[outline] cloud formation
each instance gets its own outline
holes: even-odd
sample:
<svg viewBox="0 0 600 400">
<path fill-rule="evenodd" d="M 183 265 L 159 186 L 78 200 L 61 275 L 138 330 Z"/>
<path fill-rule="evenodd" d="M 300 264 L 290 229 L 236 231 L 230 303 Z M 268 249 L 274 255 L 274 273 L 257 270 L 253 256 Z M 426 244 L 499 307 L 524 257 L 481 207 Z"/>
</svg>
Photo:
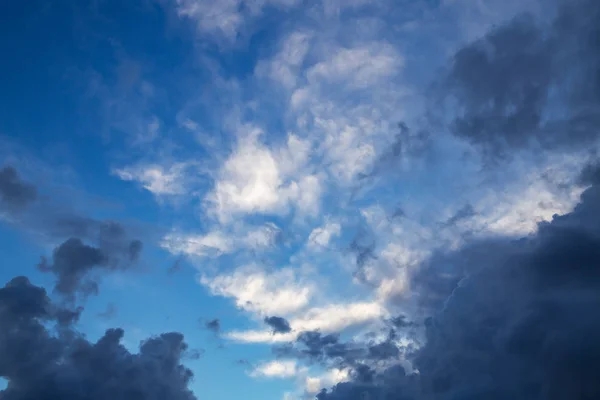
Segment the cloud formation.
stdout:
<svg viewBox="0 0 600 400">
<path fill-rule="evenodd" d="M 41 271 L 54 274 L 57 278 L 55 290 L 62 295 L 72 297 L 77 293 L 87 295 L 98 291 L 97 277 L 99 272 L 123 270 L 134 266 L 139 259 L 143 246 L 141 240 L 132 238 L 126 227 L 116 221 L 102 221 L 69 212 L 64 212 L 45 198 L 40 198 L 36 187 L 32 184 L 21 180 L 16 170 L 12 167 L 5 167 L 0 172 L 0 200 L 9 213 L 9 222 L 19 225 L 24 229 L 36 231 L 54 240 L 65 240 L 54 249 L 50 261 L 44 257 L 38 266 Z"/>
<path fill-rule="evenodd" d="M 407 354 L 415 373 L 406 366 L 387 366 L 367 365 L 354 368 L 351 380 L 319 393 L 318 400 L 353 399 L 454 399 L 458 398 L 569 399 L 591 399 L 600 396 L 600 376 L 594 366 L 600 359 L 600 347 L 595 339 L 600 333 L 600 319 L 595 311 L 600 304 L 600 229 L 600 188 L 598 184 L 596 162 L 584 169 L 578 181 L 586 187 L 573 211 L 554 215 L 551 220 L 538 222 L 535 232 L 518 240 L 504 228 L 503 235 L 467 238 L 460 246 L 435 251 L 410 278 L 414 296 L 434 314 L 425 321 L 425 343 L 419 348 L 413 348 Z M 593 21 L 600 16 L 600 7 L 596 1 L 561 1 L 557 16 L 552 23 L 537 22 L 530 16 L 522 16 L 494 29 L 483 38 L 457 52 L 443 89 L 454 100 L 459 116 L 452 119 L 452 133 L 468 140 L 486 157 L 522 156 L 525 148 L 540 148 L 566 154 L 583 146 L 596 146 L 598 138 L 599 94 L 597 72 L 600 66 L 599 29 Z M 328 361 L 337 357 L 328 348 L 339 343 L 334 337 L 314 335 L 305 348 Z M 459 210 L 450 220 L 455 224 L 478 218 L 472 207 Z M 387 354 L 383 346 L 374 353 Z"/>
<path fill-rule="evenodd" d="M 37 189 L 32 185 L 26 182 L 22 181 L 16 169 L 11 166 L 4 166 L 0 171 L 0 207 L 13 210 L 25 207 L 37 198 Z"/>
<path fill-rule="evenodd" d="M 598 83 L 597 70 L 600 65 L 596 41 L 598 28 L 595 22 L 598 12 L 597 6 L 590 1 L 579 0 L 572 2 L 559 2 L 558 17 L 548 27 L 528 15 L 520 16 L 494 29 L 479 40 L 461 49 L 455 54 L 451 68 L 442 85 L 443 95 L 450 98 L 458 115 L 451 123 L 453 132 L 479 146 L 489 154 L 501 155 L 513 150 L 536 145 L 545 148 L 584 146 L 597 142 L 598 134 L 594 127 L 598 121 L 597 110 L 600 104 L 597 87 Z"/>
<path fill-rule="evenodd" d="M 94 271 L 110 271 L 126 269 L 134 265 L 138 258 L 142 249 L 142 243 L 138 240 L 130 240 L 126 238 L 124 229 L 118 223 L 110 223 L 102 226 L 99 239 L 99 247 L 88 246 L 78 238 L 70 238 L 64 242 L 53 251 L 51 263 L 44 258 L 38 267 L 41 271 L 54 274 L 57 278 L 55 289 L 58 293 L 67 296 L 73 296 L 78 293 L 85 295 L 98 292 L 98 284 L 94 279 Z"/>
<path fill-rule="evenodd" d="M 274 316 L 265 317 L 264 322 L 270 327 L 271 327 L 274 334 L 283 334 L 291 332 L 291 327 L 289 323 L 285 318 Z"/>
<path fill-rule="evenodd" d="M 0 391 L 0 398 L 7 400 L 43 399 L 58 398 L 81 399 L 134 398 L 143 399 L 166 398 L 192 400 L 196 398 L 188 387 L 193 377 L 192 372 L 180 363 L 188 350 L 181 333 L 166 333 L 143 342 L 137 355 L 130 353 L 119 343 L 124 335 L 123 329 L 109 329 L 96 343 L 91 343 L 72 328 L 73 318 L 65 319 L 64 315 L 72 313 L 67 310 L 61 310 L 53 306 L 44 289 L 31 284 L 26 277 L 16 277 L 0 289 L 0 377 L 7 379 L 7 387 Z M 56 326 L 57 333 L 50 329 Z"/>
</svg>

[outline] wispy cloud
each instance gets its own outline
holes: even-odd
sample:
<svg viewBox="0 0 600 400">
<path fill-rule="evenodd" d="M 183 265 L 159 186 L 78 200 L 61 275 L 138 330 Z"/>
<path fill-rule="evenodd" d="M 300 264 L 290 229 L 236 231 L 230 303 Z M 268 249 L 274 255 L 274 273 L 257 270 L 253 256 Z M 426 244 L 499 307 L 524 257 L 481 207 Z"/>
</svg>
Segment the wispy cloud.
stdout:
<svg viewBox="0 0 600 400">
<path fill-rule="evenodd" d="M 209 288 L 214 295 L 234 298 L 237 307 L 261 315 L 288 315 L 304 308 L 309 304 L 314 291 L 311 282 L 304 282 L 292 268 L 284 268 L 273 271 L 268 271 L 264 268 L 256 264 L 250 264 L 236 269 L 231 273 L 214 276 L 202 276 L 200 282 Z"/>
<path fill-rule="evenodd" d="M 137 165 L 113 170 L 113 173 L 122 180 L 138 182 L 145 189 L 157 196 L 173 196 L 189 194 L 190 189 L 188 186 L 189 168 L 193 166 L 189 163 L 180 162 L 169 166 L 157 164 Z"/>
</svg>

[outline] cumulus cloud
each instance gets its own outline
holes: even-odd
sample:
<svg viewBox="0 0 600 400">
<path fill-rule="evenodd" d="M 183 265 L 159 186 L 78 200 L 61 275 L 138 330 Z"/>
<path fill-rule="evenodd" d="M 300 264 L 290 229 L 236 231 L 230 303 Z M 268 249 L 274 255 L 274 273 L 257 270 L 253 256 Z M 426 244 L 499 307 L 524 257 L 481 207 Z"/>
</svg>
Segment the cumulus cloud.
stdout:
<svg viewBox="0 0 600 400">
<path fill-rule="evenodd" d="M 537 235 L 519 240 L 500 239 L 478 243 L 433 261 L 434 267 L 428 271 L 430 280 L 446 279 L 443 265 L 461 263 L 463 270 L 455 271 L 457 279 L 466 271 L 469 275 L 458 284 L 429 286 L 429 290 L 437 290 L 445 300 L 443 310 L 426 323 L 427 343 L 412 356 L 420 375 L 407 377 L 403 369 L 390 370 L 374 375 L 371 380 L 339 385 L 331 393 L 321 393 L 323 399 L 352 398 L 366 391 L 372 396 L 393 399 L 410 392 L 409 398 L 448 397 L 458 394 L 486 397 L 493 394 L 514 398 L 594 398 L 600 391 L 597 374 L 589 366 L 598 356 L 598 346 L 590 339 L 599 333 L 600 321 L 592 313 L 600 300 L 597 295 L 598 240 L 600 236 L 596 226 L 600 211 L 597 206 L 598 188 L 594 186 L 582 193 L 581 202 L 572 213 L 554 217 L 553 221 L 541 224 Z M 390 373 L 397 378 L 392 382 Z"/>
<path fill-rule="evenodd" d="M 303 174 L 299 170 L 307 160 L 308 148 L 304 142 L 294 136 L 290 135 L 286 144 L 278 151 L 272 151 L 260 142 L 262 131 L 254 129 L 246 136 L 241 138 L 236 149 L 226 161 L 222 167 L 213 190 L 206 198 L 208 209 L 222 222 L 230 221 L 234 216 L 250 213 L 273 214 L 286 214 L 292 206 L 304 213 L 314 213 L 319 207 L 321 185 L 317 175 Z"/>
<path fill-rule="evenodd" d="M 595 145 L 599 136 L 593 127 L 597 124 L 597 109 L 600 101 L 595 88 L 598 79 L 594 72 L 598 67 L 600 61 L 595 46 L 590 38 L 597 34 L 594 21 L 596 11 L 577 0 L 572 6 L 561 2 L 559 15 L 548 28 L 537 22 L 530 15 L 517 17 L 510 22 L 497 27 L 476 42 L 461 49 L 455 54 L 452 65 L 444 83 L 444 95 L 450 97 L 456 104 L 458 115 L 452 122 L 453 132 L 481 147 L 489 154 L 502 155 L 517 149 L 533 145 L 540 145 L 546 148 Z M 563 109 L 565 113 L 554 113 L 557 108 Z"/>
<path fill-rule="evenodd" d="M 303 331 L 317 331 L 325 333 L 335 333 L 351 327 L 357 327 L 377 320 L 387 315 L 387 311 L 379 302 L 360 302 L 362 303 L 330 304 L 320 307 L 316 307 L 310 308 L 303 312 L 299 312 L 289 319 L 290 332 L 273 335 L 273 331 L 267 330 L 233 331 L 227 333 L 227 337 L 235 341 L 251 343 L 282 343 L 295 340 Z"/>
<path fill-rule="evenodd" d="M 252 377 L 273 378 L 291 378 L 296 377 L 299 372 L 300 368 L 295 360 L 275 360 L 258 365 L 250 374 Z"/>
<path fill-rule="evenodd" d="M 259 76 L 265 76 L 279 83 L 286 88 L 291 89 L 296 88 L 298 81 L 298 77 L 300 74 L 300 68 L 309 50 L 311 35 L 304 32 L 292 32 L 283 42 L 279 51 L 271 60 L 261 62 L 257 65 L 255 73 Z"/>
<path fill-rule="evenodd" d="M 305 308 L 310 302 L 314 289 L 310 283 L 304 282 L 292 268 L 284 268 L 277 270 L 269 271 L 256 264 L 250 264 L 238 268 L 230 273 L 213 276 L 203 275 L 200 280 L 213 294 L 234 299 L 237 307 L 245 310 L 264 315 L 286 315 Z"/>
<path fill-rule="evenodd" d="M 580 181 L 587 188 L 564 187 L 564 204 L 557 202 L 539 206 L 547 197 L 533 181 L 531 194 L 525 189 L 508 208 L 524 214 L 522 220 L 509 217 L 492 236 L 467 237 L 459 246 L 450 246 L 433 253 L 410 278 L 414 296 L 435 311 L 425 322 L 425 342 L 422 347 L 409 351 L 409 357 L 418 374 L 398 365 L 382 369 L 371 366 L 364 368 L 355 367 L 351 380 L 319 393 L 318 400 L 373 398 L 383 399 L 470 398 L 561 399 L 594 398 L 600 395 L 599 376 L 593 366 L 599 358 L 600 350 L 594 338 L 599 334 L 600 321 L 594 311 L 600 303 L 598 292 L 599 239 L 598 220 L 600 214 L 595 167 L 584 168 Z M 561 1 L 557 17 L 551 24 L 535 23 L 531 16 L 519 17 L 494 29 L 482 39 L 458 51 L 443 89 L 456 101 L 458 117 L 452 119 L 452 133 L 468 140 L 486 157 L 522 157 L 526 148 L 542 148 L 546 151 L 570 153 L 584 146 L 596 147 L 598 108 L 597 76 L 589 73 L 598 69 L 597 27 L 592 21 L 600 15 L 598 3 L 586 0 Z M 468 225 L 473 221 L 487 217 L 488 208 L 472 203 L 477 214 L 455 208 L 456 225 Z M 544 208 L 555 215 L 544 215 L 537 221 L 526 214 Z M 570 212 L 569 199 L 575 193 L 581 193 L 578 204 Z"/>
<path fill-rule="evenodd" d="M 313 396 L 320 392 L 322 388 L 326 387 L 330 387 L 347 380 L 350 378 L 348 369 L 340 369 L 334 368 L 323 374 L 315 376 L 309 376 L 305 378 L 304 387 L 306 394 Z"/>
<path fill-rule="evenodd" d="M 141 399 L 150 399 L 161 393 L 168 398 L 192 400 L 196 398 L 188 387 L 194 374 L 180 363 L 187 354 L 189 350 L 180 333 L 166 333 L 142 342 L 139 353 L 131 354 L 120 342 L 124 335 L 123 329 L 110 329 L 95 343 L 90 342 L 72 328 L 73 319 L 60 318 L 70 311 L 64 310 L 58 313 L 43 289 L 32 284 L 24 277 L 15 277 L 0 289 L 0 376 L 8 381 L 6 388 L 0 391 L 0 397 L 9 400 L 18 400 L 34 398 L 102 399 L 135 396 Z M 61 334 L 55 335 L 50 329 L 56 326 Z"/>
</svg>

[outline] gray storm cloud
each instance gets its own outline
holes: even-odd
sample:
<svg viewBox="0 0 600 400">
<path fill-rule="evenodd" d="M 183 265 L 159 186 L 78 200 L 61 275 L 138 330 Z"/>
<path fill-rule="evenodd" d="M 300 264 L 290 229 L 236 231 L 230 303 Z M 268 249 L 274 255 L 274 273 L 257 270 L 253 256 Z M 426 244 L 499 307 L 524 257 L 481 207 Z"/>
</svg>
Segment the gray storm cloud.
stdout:
<svg viewBox="0 0 600 400">
<path fill-rule="evenodd" d="M 58 308 L 52 304 L 44 289 L 34 285 L 25 277 L 16 277 L 0 289 L 0 376 L 8 381 L 6 389 L 0 391 L 0 400 L 53 399 L 141 399 L 169 399 L 192 400 L 196 398 L 187 387 L 193 377 L 192 372 L 181 364 L 181 359 L 190 352 L 181 333 L 165 333 L 142 342 L 138 354 L 132 354 L 120 343 L 124 335 L 123 329 L 110 329 L 95 343 L 89 342 L 72 327 L 74 319 L 64 317 L 76 315 L 71 310 Z"/>
<path fill-rule="evenodd" d="M 400 366 L 381 368 L 371 364 L 354 367 L 355 373 L 349 382 L 341 383 L 317 396 L 318 400 L 359 399 L 395 400 L 406 399 L 600 399 L 600 373 L 597 367 L 600 360 L 600 316 L 597 311 L 600 305 L 600 167 L 592 163 L 582 171 L 578 184 L 586 187 L 574 211 L 540 224 L 536 233 L 518 240 L 507 238 L 470 239 L 462 249 L 439 252 L 429 259 L 411 279 L 418 301 L 432 314 L 425 322 L 425 343 L 421 348 L 405 353 L 418 373 L 409 373 Z M 519 16 L 458 51 L 437 90 L 451 104 L 456 116 L 448 123 L 455 136 L 468 140 L 488 159 L 518 156 L 519 150 L 534 149 L 568 152 L 596 146 L 600 131 L 600 2 L 589 0 L 561 1 L 556 17 L 551 24 L 538 23 L 530 16 Z"/>
</svg>

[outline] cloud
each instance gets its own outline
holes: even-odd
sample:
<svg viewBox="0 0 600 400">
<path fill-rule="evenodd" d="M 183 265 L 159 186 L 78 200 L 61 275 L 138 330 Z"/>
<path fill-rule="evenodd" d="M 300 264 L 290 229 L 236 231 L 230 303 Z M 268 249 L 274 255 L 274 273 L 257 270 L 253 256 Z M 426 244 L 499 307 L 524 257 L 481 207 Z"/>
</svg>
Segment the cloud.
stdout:
<svg viewBox="0 0 600 400">
<path fill-rule="evenodd" d="M 65 295 L 72 295 L 78 291 L 90 293 L 98 289 L 92 279 L 84 284 L 83 279 L 92 277 L 88 275 L 93 271 L 126 269 L 134 265 L 139 259 L 143 246 L 142 241 L 132 237 L 130 228 L 118 222 L 109 220 L 102 221 L 80 215 L 69 210 L 65 211 L 58 205 L 51 202 L 47 196 L 41 197 L 37 196 L 38 190 L 33 184 L 21 181 L 15 169 L 4 169 L 0 176 L 6 179 L 4 187 L 0 187 L 11 200 L 19 199 L 21 208 L 18 215 L 11 211 L 12 218 L 7 221 L 22 229 L 29 230 L 49 238 L 54 242 L 58 240 L 64 241 L 55 248 L 51 262 L 43 258 L 40 267 L 44 272 L 54 273 L 58 278 L 56 290 Z"/>
<path fill-rule="evenodd" d="M 317 228 L 313 229 L 309 236 L 308 241 L 308 247 L 317 249 L 321 247 L 327 247 L 332 237 L 339 236 L 341 232 L 341 227 L 339 223 L 328 222 L 324 226 Z"/>
<path fill-rule="evenodd" d="M 273 271 L 268 271 L 254 263 L 238 268 L 231 273 L 211 277 L 203 275 L 199 281 L 209 289 L 213 295 L 234 298 L 237 307 L 261 315 L 286 315 L 301 310 L 308 305 L 314 291 L 313 287 L 309 284 L 301 281 L 292 268 L 285 268 Z"/>
<path fill-rule="evenodd" d="M 219 319 L 213 319 L 208 321 L 204 323 L 205 328 L 211 331 L 216 334 L 220 334 L 221 328 L 221 324 Z"/>
<path fill-rule="evenodd" d="M 292 378 L 296 377 L 299 373 L 300 368 L 295 360 L 275 360 L 258 365 L 250 374 L 252 377 L 267 378 Z"/>
<path fill-rule="evenodd" d="M 4 166 L 0 171 L 0 207 L 10 210 L 16 210 L 26 206 L 37 199 L 37 189 L 32 185 L 21 180 L 19 175 L 15 168 L 11 166 Z"/>
<path fill-rule="evenodd" d="M 247 136 L 240 138 L 237 148 L 225 162 L 221 169 L 213 190 L 206 198 L 208 212 L 217 216 L 221 224 L 230 221 L 233 217 L 250 213 L 271 214 L 286 214 L 291 206 L 304 213 L 315 213 L 319 207 L 321 185 L 318 177 L 313 175 L 298 175 L 308 158 L 308 146 L 295 136 L 290 135 L 286 144 L 277 151 L 272 151 L 259 141 L 263 131 L 254 129 Z"/>
<path fill-rule="evenodd" d="M 176 0 L 177 11 L 180 16 L 191 19 L 195 21 L 200 32 L 216 36 L 216 38 L 223 38 L 230 43 L 234 42 L 243 31 L 247 23 L 261 13 L 264 7 L 270 5 L 284 9 L 294 6 L 298 0 L 262 0 L 258 1 L 236 0 L 225 0 L 217 3 L 206 0 Z"/>
<path fill-rule="evenodd" d="M 231 252 L 234 248 L 234 244 L 232 238 L 219 231 L 214 231 L 203 235 L 198 235 L 192 234 L 188 235 L 175 232 L 166 235 L 161 242 L 161 246 L 173 254 L 183 254 L 201 257 L 218 255 Z"/>
<path fill-rule="evenodd" d="M 265 317 L 264 321 L 267 325 L 271 327 L 274 334 L 281 334 L 290 333 L 292 329 L 291 328 L 289 322 L 285 318 L 274 316 L 269 317 Z"/>
<path fill-rule="evenodd" d="M 282 233 L 281 229 L 272 223 L 267 223 L 256 229 L 249 231 L 242 240 L 244 246 L 254 250 L 267 249 L 277 244 L 281 239 Z"/>
<path fill-rule="evenodd" d="M 342 331 L 350 327 L 360 326 L 377 320 L 386 316 L 387 312 L 383 306 L 376 302 L 360 302 L 362 303 L 333 304 L 329 304 L 322 307 L 314 307 L 298 313 L 293 317 L 289 319 L 289 324 L 291 328 L 291 332 L 274 335 L 272 331 L 268 330 L 233 331 L 227 333 L 227 337 L 235 341 L 251 343 L 282 343 L 294 341 L 298 335 L 305 331 L 317 331 L 325 333 L 334 333 Z"/>
<path fill-rule="evenodd" d="M 306 377 L 304 385 L 305 392 L 310 395 L 314 395 L 318 393 L 321 389 L 325 387 L 329 387 L 345 381 L 350 378 L 348 370 L 344 369 L 340 369 L 334 368 L 325 373 L 318 376 L 310 376 Z"/>
<path fill-rule="evenodd" d="M 598 141 L 596 110 L 600 100 L 594 88 L 598 79 L 593 72 L 600 64 L 600 58 L 596 49 L 588 38 L 598 33 L 593 18 L 596 11 L 593 5 L 579 0 L 570 4 L 559 2 L 559 15 L 548 28 L 538 23 L 530 16 L 521 16 L 488 32 L 483 38 L 461 49 L 455 54 L 452 65 L 442 86 L 443 94 L 453 100 L 458 116 L 452 120 L 452 129 L 455 134 L 468 140 L 493 156 L 511 154 L 517 149 L 539 145 L 545 148 L 569 148 L 592 145 Z"/>
<path fill-rule="evenodd" d="M 568 198 L 579 191 L 571 181 L 562 185 L 565 193 L 561 196 L 549 192 L 546 183 L 531 181 L 519 192 L 507 190 L 513 201 L 497 214 L 507 219 L 497 225 L 487 219 L 485 229 L 496 235 L 468 236 L 457 246 L 445 246 L 432 253 L 411 276 L 412 297 L 434 310 L 424 327 L 426 340 L 421 347 L 407 352 L 417 374 L 399 365 L 382 368 L 368 366 L 360 373 L 356 367 L 350 380 L 318 393 L 318 400 L 373 398 L 389 400 L 439 398 L 491 398 L 544 399 L 594 398 L 600 395 L 599 375 L 593 367 L 600 359 L 600 348 L 594 339 L 600 332 L 600 320 L 594 311 L 599 306 L 600 224 L 600 190 L 595 183 L 594 166 L 585 169 L 580 183 L 586 186 L 577 205 L 571 210 Z M 451 117 L 453 133 L 467 140 L 488 159 L 496 161 L 507 155 L 512 159 L 529 157 L 528 148 L 569 154 L 586 146 L 596 147 L 598 108 L 597 76 L 590 73 L 597 70 L 600 58 L 597 43 L 589 39 L 599 36 L 598 26 L 590 21 L 600 16 L 598 2 L 579 0 L 561 2 L 557 18 L 550 24 L 536 24 L 531 17 L 520 17 L 494 29 L 482 39 L 458 51 L 443 90 L 456 101 L 458 118 Z M 473 207 L 479 214 L 463 213 L 458 225 L 471 229 L 496 212 L 474 201 Z M 531 213 L 544 213 L 537 224 Z M 523 175 L 530 173 L 531 164 L 520 170 Z M 548 198 L 561 200 L 542 205 Z M 511 210 L 523 215 L 515 219 Z M 501 164 L 492 163 L 487 166 L 493 168 Z"/>
<path fill-rule="evenodd" d="M 304 32 L 291 32 L 285 39 L 281 45 L 280 50 L 271 60 L 259 62 L 255 71 L 256 75 L 260 77 L 265 76 L 274 81 L 277 82 L 287 89 L 294 89 L 297 85 L 302 64 L 309 51 L 311 35 Z"/>
<path fill-rule="evenodd" d="M 168 167 L 155 164 L 141 165 L 114 170 L 113 174 L 117 175 L 121 180 L 139 182 L 143 188 L 157 196 L 169 196 L 182 195 L 188 193 L 187 180 L 187 169 L 191 166 L 187 163 L 176 163 Z"/>
<path fill-rule="evenodd" d="M 113 303 L 109 303 L 104 311 L 98 314 L 98 317 L 108 320 L 112 319 L 117 315 L 117 311 L 118 311 L 116 307 Z"/>
<path fill-rule="evenodd" d="M 343 83 L 348 85 L 352 88 L 363 89 L 375 85 L 396 74 L 403 65 L 403 60 L 392 46 L 376 43 L 350 48 L 338 48 L 328 60 L 320 62 L 309 68 L 306 74 L 309 83 Z"/>
<path fill-rule="evenodd" d="M 188 387 L 193 377 L 192 372 L 180 363 L 189 351 L 180 333 L 165 333 L 142 342 L 139 353 L 133 355 L 120 344 L 124 334 L 123 329 L 110 329 L 95 343 L 89 342 L 70 326 L 72 320 L 61 320 L 43 288 L 32 285 L 26 277 L 17 277 L 8 282 L 0 291 L 0 376 L 8 381 L 6 388 L 0 391 L 0 397 L 9 400 L 36 398 L 100 399 L 126 397 L 134 395 L 141 399 L 151 399 L 159 392 L 172 399 L 192 400 L 196 398 Z M 49 329 L 54 326 L 58 327 L 61 335 L 55 335 Z"/>
<path fill-rule="evenodd" d="M 142 242 L 136 239 L 132 240 L 127 237 L 125 231 L 121 225 L 113 222 L 101 225 L 98 240 L 98 247 L 88 245 L 78 238 L 69 238 L 54 250 L 50 263 L 44 257 L 39 266 L 41 271 L 54 274 L 57 279 L 55 290 L 60 294 L 71 297 L 77 294 L 87 295 L 98 291 L 98 285 L 95 279 L 95 272 L 120 270 L 129 268 L 135 264 L 142 249 Z"/>
</svg>

